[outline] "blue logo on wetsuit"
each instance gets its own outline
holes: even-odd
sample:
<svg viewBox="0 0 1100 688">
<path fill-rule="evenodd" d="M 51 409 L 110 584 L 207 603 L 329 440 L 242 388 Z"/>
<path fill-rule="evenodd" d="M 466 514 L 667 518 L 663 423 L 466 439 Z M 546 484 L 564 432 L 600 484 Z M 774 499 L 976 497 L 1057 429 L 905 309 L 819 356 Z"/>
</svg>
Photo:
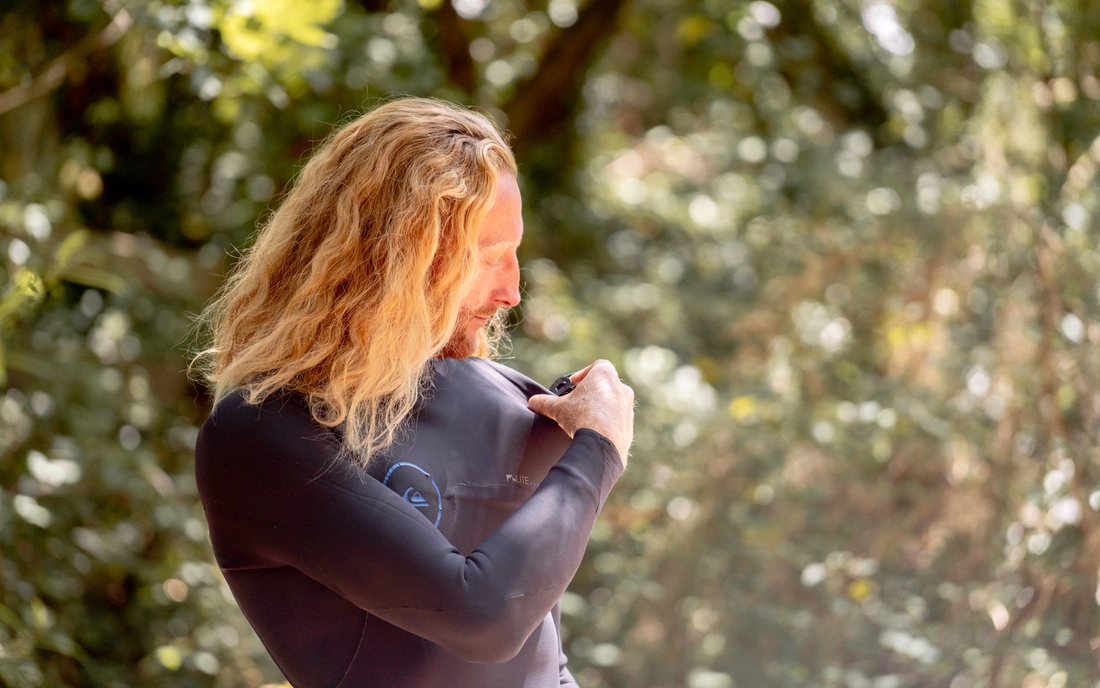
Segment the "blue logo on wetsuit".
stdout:
<svg viewBox="0 0 1100 688">
<path fill-rule="evenodd" d="M 438 527 L 442 512 L 442 498 L 438 486 L 430 474 L 415 464 L 404 462 L 399 462 L 390 466 L 381 482 L 401 496 L 409 504 L 421 511 L 434 525 Z"/>
<path fill-rule="evenodd" d="M 414 487 L 410 487 L 404 491 L 403 497 L 407 502 L 418 508 L 424 508 L 430 506 L 429 502 Z"/>
</svg>

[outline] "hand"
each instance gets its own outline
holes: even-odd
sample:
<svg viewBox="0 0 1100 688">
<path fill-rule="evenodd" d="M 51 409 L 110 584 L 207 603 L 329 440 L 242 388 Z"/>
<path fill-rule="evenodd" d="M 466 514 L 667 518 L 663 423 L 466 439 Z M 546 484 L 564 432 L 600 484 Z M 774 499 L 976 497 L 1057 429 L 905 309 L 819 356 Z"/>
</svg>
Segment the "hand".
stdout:
<svg viewBox="0 0 1100 688">
<path fill-rule="evenodd" d="M 571 438 L 579 428 L 587 428 L 596 431 L 611 441 L 617 449 L 624 468 L 627 464 L 629 450 L 633 437 L 634 394 L 632 389 L 621 381 L 615 368 L 610 362 L 600 359 L 570 377 L 577 387 L 568 395 L 560 397 L 545 394 L 535 395 L 530 398 L 528 403 L 530 410 L 555 420 Z"/>
</svg>

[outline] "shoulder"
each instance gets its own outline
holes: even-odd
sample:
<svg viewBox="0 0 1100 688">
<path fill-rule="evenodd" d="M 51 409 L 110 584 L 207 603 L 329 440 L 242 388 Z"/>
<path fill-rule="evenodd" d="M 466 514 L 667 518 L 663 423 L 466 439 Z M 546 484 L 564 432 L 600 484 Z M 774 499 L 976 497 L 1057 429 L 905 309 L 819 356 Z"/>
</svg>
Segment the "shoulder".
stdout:
<svg viewBox="0 0 1100 688">
<path fill-rule="evenodd" d="M 487 359 L 477 359 L 510 382 L 524 394 L 528 398 L 537 394 L 549 394 L 548 389 L 539 383 L 517 371 L 498 362 Z"/>
<path fill-rule="evenodd" d="M 200 429 L 196 447 L 196 468 L 200 469 L 230 460 L 234 463 L 249 463 L 262 455 L 267 463 L 279 457 L 288 458 L 300 455 L 323 455 L 329 452 L 318 451 L 318 445 L 336 445 L 338 441 L 330 429 L 317 422 L 312 416 L 306 401 L 301 395 L 285 393 L 274 394 L 257 404 L 248 403 L 243 392 L 234 391 L 219 401 Z"/>
<path fill-rule="evenodd" d="M 306 401 L 301 395 L 286 393 L 273 394 L 258 404 L 250 404 L 242 390 L 235 390 L 220 400 L 216 405 L 202 427 L 202 432 L 218 435 L 262 432 L 273 427 L 288 424 L 299 425 L 304 423 L 322 427 L 313 420 Z"/>
</svg>

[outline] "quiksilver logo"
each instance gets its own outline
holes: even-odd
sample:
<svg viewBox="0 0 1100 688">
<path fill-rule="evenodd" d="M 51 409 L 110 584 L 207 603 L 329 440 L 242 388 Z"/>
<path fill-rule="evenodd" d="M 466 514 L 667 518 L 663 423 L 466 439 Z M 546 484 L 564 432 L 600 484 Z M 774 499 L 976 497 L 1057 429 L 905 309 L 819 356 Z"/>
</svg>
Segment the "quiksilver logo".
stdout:
<svg viewBox="0 0 1100 688">
<path fill-rule="evenodd" d="M 409 487 L 403 494 L 404 499 L 415 507 L 420 508 L 426 508 L 430 506 L 428 500 L 424 498 L 422 494 L 413 487 Z"/>
<path fill-rule="evenodd" d="M 416 465 L 408 462 L 398 462 L 390 466 L 381 482 L 395 492 L 402 500 L 411 505 L 427 517 L 432 524 L 438 527 L 442 514 L 442 497 L 438 485 L 428 472 Z"/>
</svg>

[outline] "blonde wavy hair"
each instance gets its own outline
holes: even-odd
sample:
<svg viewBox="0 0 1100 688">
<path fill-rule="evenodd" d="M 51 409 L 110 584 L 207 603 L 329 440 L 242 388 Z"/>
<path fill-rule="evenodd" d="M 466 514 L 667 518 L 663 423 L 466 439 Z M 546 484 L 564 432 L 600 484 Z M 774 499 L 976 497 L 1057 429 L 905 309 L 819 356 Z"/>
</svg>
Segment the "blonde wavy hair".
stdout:
<svg viewBox="0 0 1100 688">
<path fill-rule="evenodd" d="M 498 174 L 516 175 L 516 162 L 502 132 L 482 114 L 432 99 L 410 98 L 387 102 L 334 132 L 306 164 L 281 206 L 260 229 L 252 248 L 245 252 L 225 284 L 197 320 L 205 345 L 192 360 L 192 368 L 211 386 L 215 403 L 239 389 L 248 403 L 257 404 L 273 394 L 288 391 L 304 394 L 314 418 L 327 427 L 343 426 L 344 456 L 363 466 L 394 442 L 430 379 L 430 360 L 443 353 L 458 325 L 462 301 L 478 277 L 478 228 L 494 201 Z M 503 312 L 478 334 L 477 356 L 495 356 L 503 331 Z"/>
</svg>

